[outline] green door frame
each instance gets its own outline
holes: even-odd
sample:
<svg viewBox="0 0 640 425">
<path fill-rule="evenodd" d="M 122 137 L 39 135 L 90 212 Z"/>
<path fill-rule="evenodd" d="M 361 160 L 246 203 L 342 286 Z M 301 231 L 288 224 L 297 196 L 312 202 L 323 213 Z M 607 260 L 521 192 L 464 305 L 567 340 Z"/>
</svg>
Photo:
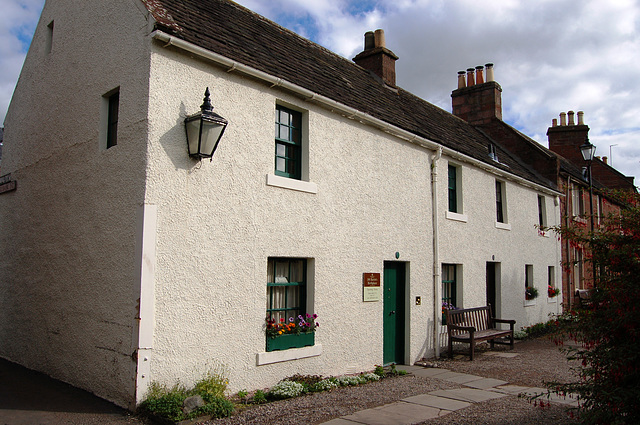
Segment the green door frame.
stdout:
<svg viewBox="0 0 640 425">
<path fill-rule="evenodd" d="M 402 262 L 389 261 L 385 261 L 384 265 L 383 328 L 383 364 L 386 365 L 393 363 L 400 364 L 404 364 L 405 332 L 405 308 L 406 274 L 406 263 Z"/>
</svg>

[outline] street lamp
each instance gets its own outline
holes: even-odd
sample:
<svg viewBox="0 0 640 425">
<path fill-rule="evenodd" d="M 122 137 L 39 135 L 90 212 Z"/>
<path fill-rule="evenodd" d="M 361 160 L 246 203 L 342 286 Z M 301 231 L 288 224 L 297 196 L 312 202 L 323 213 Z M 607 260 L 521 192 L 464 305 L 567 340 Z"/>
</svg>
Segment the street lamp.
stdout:
<svg viewBox="0 0 640 425">
<path fill-rule="evenodd" d="M 580 146 L 581 153 L 584 159 L 587 163 L 589 184 L 590 208 L 590 219 L 591 229 L 592 235 L 594 230 L 593 203 L 593 195 L 592 172 L 592 162 L 595 154 L 596 148 L 593 144 L 590 143 L 587 136 L 584 144 Z"/>
<path fill-rule="evenodd" d="M 200 112 L 187 117 L 185 120 L 189 156 L 200 159 L 205 158 L 212 158 L 220 140 L 228 123 L 226 119 L 213 112 L 213 107 L 210 100 L 210 92 L 207 86 Z"/>
</svg>

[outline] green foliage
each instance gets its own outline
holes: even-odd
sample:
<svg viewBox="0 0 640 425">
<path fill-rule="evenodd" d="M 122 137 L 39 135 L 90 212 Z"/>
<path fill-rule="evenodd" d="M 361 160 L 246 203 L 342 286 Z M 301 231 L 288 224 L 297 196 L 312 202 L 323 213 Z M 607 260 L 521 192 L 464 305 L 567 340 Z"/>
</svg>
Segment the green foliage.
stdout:
<svg viewBox="0 0 640 425">
<path fill-rule="evenodd" d="M 523 338 L 519 339 L 530 338 L 535 338 L 551 334 L 557 330 L 559 325 L 558 319 L 551 319 L 548 321 L 543 323 L 539 323 L 529 326 L 521 328 L 524 333 Z"/>
<path fill-rule="evenodd" d="M 178 384 L 171 388 L 157 383 L 152 383 L 146 398 L 139 407 L 139 413 L 146 415 L 154 415 L 174 421 L 178 421 L 208 414 L 217 418 L 229 416 L 234 410 L 233 404 L 224 397 L 228 381 L 221 369 L 215 369 L 206 373 L 204 378 L 196 382 L 194 388 L 190 389 Z M 200 395 L 206 404 L 188 415 L 183 413 L 183 404 L 185 399 L 194 395 Z"/>
<path fill-rule="evenodd" d="M 384 377 L 385 375 L 384 369 L 381 365 L 377 365 L 376 364 L 375 369 L 373 373 L 374 373 L 380 377 Z"/>
<path fill-rule="evenodd" d="M 263 404 L 267 402 L 266 394 L 261 390 L 256 390 L 252 400 L 254 404 Z"/>
<path fill-rule="evenodd" d="M 221 367 L 217 367 L 216 369 L 208 371 L 204 378 L 196 382 L 193 393 L 201 395 L 203 399 L 207 402 L 216 398 L 224 398 L 228 383 L 227 372 Z"/>
<path fill-rule="evenodd" d="M 215 418 L 221 418 L 230 416 L 234 411 L 234 407 L 233 403 L 225 398 L 221 397 L 214 397 L 207 401 L 206 405 L 199 408 L 188 417 L 191 418 L 204 415 L 210 415 Z"/>
<path fill-rule="evenodd" d="M 150 389 L 149 394 L 146 399 L 139 407 L 139 412 L 143 414 L 154 414 L 174 421 L 183 420 L 185 416 L 182 410 L 184 401 L 188 396 L 188 391 L 182 386 L 177 385 L 170 389 L 165 386 L 160 385 L 156 383 L 152 383 Z"/>
<path fill-rule="evenodd" d="M 591 305 L 565 313 L 560 327 L 563 331 L 556 340 L 560 345 L 567 337 L 577 342 L 579 346 L 566 348 L 568 358 L 577 360 L 580 366 L 577 370 L 580 378 L 577 382 L 567 384 L 550 383 L 550 389 L 559 393 L 574 393 L 578 395 L 581 403 L 580 419 L 587 424 L 640 424 L 640 410 L 638 404 L 640 395 L 640 195 L 628 193 L 612 195 L 627 206 L 619 215 L 607 217 L 594 233 L 589 232 L 583 225 L 577 224 L 556 229 L 573 247 L 582 247 L 590 254 L 588 259 L 595 272 L 595 287 L 591 294 Z"/>
</svg>

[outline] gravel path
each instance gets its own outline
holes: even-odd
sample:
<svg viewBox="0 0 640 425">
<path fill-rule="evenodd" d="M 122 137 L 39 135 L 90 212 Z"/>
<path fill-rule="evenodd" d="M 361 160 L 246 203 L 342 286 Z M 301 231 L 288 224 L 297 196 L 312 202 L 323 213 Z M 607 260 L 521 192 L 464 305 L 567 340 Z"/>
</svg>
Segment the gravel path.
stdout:
<svg viewBox="0 0 640 425">
<path fill-rule="evenodd" d="M 409 396 L 421 394 L 440 389 L 460 388 L 460 385 L 432 378 L 421 378 L 413 376 L 391 378 L 357 387 L 341 388 L 326 392 L 312 394 L 293 399 L 252 407 L 230 418 L 206 422 L 210 425 L 265 424 L 317 424 L 361 410 L 394 402 Z M 513 351 L 501 346 L 492 351 L 478 350 L 479 354 L 472 363 L 464 356 L 438 362 L 438 366 L 452 371 L 505 380 L 511 384 L 532 387 L 542 387 L 544 381 L 572 381 L 572 373 L 565 357 L 552 342 L 544 339 L 537 339 L 517 343 Z M 513 395 L 490 401 L 475 404 L 469 407 L 423 423 L 428 425 L 449 424 L 512 424 L 516 425 L 571 424 L 577 423 L 569 418 L 565 406 L 556 404 L 542 409 Z M 519 354 L 512 358 L 495 357 L 493 352 L 509 352 Z"/>
</svg>

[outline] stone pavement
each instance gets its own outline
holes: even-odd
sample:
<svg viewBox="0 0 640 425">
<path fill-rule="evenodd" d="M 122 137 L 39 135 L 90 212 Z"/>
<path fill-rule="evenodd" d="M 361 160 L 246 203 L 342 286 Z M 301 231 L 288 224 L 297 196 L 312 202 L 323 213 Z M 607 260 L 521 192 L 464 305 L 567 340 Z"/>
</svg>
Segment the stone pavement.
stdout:
<svg viewBox="0 0 640 425">
<path fill-rule="evenodd" d="M 546 394 L 546 390 L 542 388 L 526 387 L 511 385 L 507 382 L 496 379 L 454 372 L 439 368 L 427 368 L 419 366 L 399 366 L 398 368 L 416 376 L 445 380 L 463 385 L 464 388 L 433 391 L 429 393 L 405 398 L 393 403 L 361 411 L 326 422 L 321 425 L 354 425 L 358 424 L 375 425 L 405 425 L 419 423 L 445 415 L 454 411 L 468 407 L 473 403 L 481 403 L 488 400 L 514 395 L 523 394 L 529 395 Z M 573 406 L 577 406 L 577 400 L 552 395 L 550 401 Z M 514 355 L 509 352 L 503 355 Z M 499 357 L 503 353 L 496 353 Z"/>
</svg>

